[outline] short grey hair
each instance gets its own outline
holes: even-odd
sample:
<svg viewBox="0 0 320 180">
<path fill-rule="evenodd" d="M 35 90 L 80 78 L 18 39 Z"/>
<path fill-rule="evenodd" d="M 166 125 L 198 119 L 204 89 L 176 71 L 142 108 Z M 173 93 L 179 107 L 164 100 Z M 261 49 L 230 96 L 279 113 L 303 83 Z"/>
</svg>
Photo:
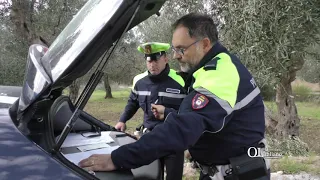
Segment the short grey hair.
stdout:
<svg viewBox="0 0 320 180">
<path fill-rule="evenodd" d="M 202 14 L 192 13 L 190 13 L 180 18 L 172 25 L 172 29 L 173 31 L 177 29 L 178 27 L 182 26 L 187 28 L 189 33 L 190 37 L 199 39 L 208 37 L 213 45 L 215 43 L 218 41 L 218 33 L 217 28 L 213 20 L 210 16 Z"/>
</svg>

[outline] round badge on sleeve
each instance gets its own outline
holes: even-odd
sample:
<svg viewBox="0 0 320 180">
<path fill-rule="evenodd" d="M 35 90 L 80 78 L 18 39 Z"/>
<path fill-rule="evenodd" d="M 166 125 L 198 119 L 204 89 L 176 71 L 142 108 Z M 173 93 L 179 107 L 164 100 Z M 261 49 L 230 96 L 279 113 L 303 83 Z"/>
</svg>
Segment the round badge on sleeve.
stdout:
<svg viewBox="0 0 320 180">
<path fill-rule="evenodd" d="M 192 102 L 192 108 L 196 110 L 204 108 L 208 103 L 209 101 L 209 99 L 204 95 L 198 93 L 193 97 Z"/>
</svg>

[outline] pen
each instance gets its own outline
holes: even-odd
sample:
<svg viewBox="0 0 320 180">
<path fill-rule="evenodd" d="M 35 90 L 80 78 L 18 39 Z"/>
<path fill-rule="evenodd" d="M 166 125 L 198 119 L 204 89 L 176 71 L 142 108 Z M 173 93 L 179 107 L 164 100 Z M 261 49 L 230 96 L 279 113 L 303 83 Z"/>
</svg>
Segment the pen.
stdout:
<svg viewBox="0 0 320 180">
<path fill-rule="evenodd" d="M 157 105 L 158 99 L 154 102 L 155 105 L 156 103 Z M 152 109 L 152 105 L 150 105 L 151 107 L 151 112 L 153 108 Z"/>
</svg>

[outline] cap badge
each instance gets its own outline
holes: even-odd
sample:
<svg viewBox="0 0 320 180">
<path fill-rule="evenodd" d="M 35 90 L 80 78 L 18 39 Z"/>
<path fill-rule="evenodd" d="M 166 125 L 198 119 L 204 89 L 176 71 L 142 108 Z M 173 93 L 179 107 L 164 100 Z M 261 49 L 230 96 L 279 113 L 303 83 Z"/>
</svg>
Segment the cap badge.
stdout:
<svg viewBox="0 0 320 180">
<path fill-rule="evenodd" d="M 151 46 L 152 45 L 146 45 L 145 48 L 145 54 L 151 54 L 152 51 Z"/>
</svg>

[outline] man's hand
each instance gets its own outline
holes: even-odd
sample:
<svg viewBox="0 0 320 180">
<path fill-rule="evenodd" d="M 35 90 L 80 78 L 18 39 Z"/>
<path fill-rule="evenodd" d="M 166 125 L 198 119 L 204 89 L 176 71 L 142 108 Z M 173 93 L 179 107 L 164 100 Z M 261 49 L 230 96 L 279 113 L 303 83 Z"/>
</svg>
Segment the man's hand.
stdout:
<svg viewBox="0 0 320 180">
<path fill-rule="evenodd" d="M 118 122 L 115 126 L 115 128 L 118 130 L 122 130 L 120 131 L 125 132 L 126 128 L 126 124 L 122 122 Z"/>
<path fill-rule="evenodd" d="M 160 120 L 164 120 L 164 113 L 165 107 L 163 105 L 159 105 L 151 104 L 153 114 L 155 117 L 156 118 Z"/>
<path fill-rule="evenodd" d="M 91 155 L 89 158 L 83 159 L 83 160 L 79 162 L 79 166 L 82 168 L 86 169 L 88 171 L 111 171 L 116 169 L 111 158 L 111 155 L 109 154 L 93 154 L 95 155 Z"/>
</svg>

